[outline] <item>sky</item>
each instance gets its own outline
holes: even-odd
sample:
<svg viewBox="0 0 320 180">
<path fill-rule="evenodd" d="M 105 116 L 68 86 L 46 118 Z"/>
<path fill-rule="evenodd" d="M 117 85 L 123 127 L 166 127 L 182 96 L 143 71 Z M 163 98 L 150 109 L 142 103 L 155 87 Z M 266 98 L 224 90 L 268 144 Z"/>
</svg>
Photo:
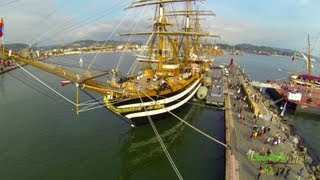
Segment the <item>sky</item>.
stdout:
<svg viewBox="0 0 320 180">
<path fill-rule="evenodd" d="M 117 28 L 116 32 L 129 32 L 133 29 L 139 29 L 143 23 L 139 21 L 136 26 L 136 21 L 143 19 L 140 14 L 150 15 L 149 20 L 153 14 L 148 10 L 151 8 L 140 8 L 137 10 L 123 10 L 132 1 L 128 0 L 0 0 L 0 17 L 4 17 L 4 31 L 5 35 L 3 39 L 4 43 L 16 43 L 18 42 L 30 44 L 44 45 L 66 43 L 77 40 L 90 39 L 98 40 L 115 39 L 109 35 Z M 234 44 L 247 43 L 285 48 L 302 50 L 306 49 L 307 35 L 310 32 L 311 42 L 317 42 L 320 34 L 320 23 L 316 22 L 320 19 L 319 9 L 320 11 L 320 0 L 208 0 L 200 6 L 210 10 L 217 14 L 216 17 L 205 19 L 206 30 L 222 36 L 222 38 L 215 40 L 216 42 Z M 150 28 L 152 26 L 144 24 L 145 26 Z M 312 44 L 316 47 L 316 43 Z M 120 27 L 116 28 L 121 23 Z"/>
</svg>

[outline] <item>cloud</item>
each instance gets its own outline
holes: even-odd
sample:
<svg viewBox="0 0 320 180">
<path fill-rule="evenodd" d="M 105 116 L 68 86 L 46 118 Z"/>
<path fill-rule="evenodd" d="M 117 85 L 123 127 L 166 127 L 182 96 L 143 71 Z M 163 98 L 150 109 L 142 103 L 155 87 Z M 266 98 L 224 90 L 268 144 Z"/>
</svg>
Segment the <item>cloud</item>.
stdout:
<svg viewBox="0 0 320 180">
<path fill-rule="evenodd" d="M 306 36 L 305 32 L 300 32 L 300 29 L 292 29 L 288 30 L 288 28 L 284 26 L 274 27 L 276 26 L 262 26 L 253 20 L 239 21 L 228 19 L 217 18 L 213 20 L 208 22 L 207 23 L 209 31 L 213 32 L 222 36 L 222 38 L 215 42 L 234 44 L 247 43 L 258 45 L 275 46 L 275 47 L 292 48 L 294 49 L 298 48 L 302 48 L 306 45 L 304 40 Z"/>
<path fill-rule="evenodd" d="M 122 20 L 125 15 L 122 10 L 123 4 L 117 5 L 116 1 L 109 2 L 98 0 L 79 0 L 76 7 L 72 1 L 58 0 L 22 0 L 6 6 L 1 12 L 3 12 L 5 24 L 5 43 L 19 42 L 30 43 L 41 41 L 41 45 L 67 43 L 75 40 L 88 39 L 103 40 L 107 39 L 113 30 Z M 290 47 L 303 46 L 306 44 L 300 39 L 304 39 L 308 31 L 317 31 L 320 27 L 316 22 L 319 16 L 315 10 L 318 6 L 319 2 L 308 0 L 271 0 L 267 2 L 260 2 L 254 3 L 250 0 L 246 0 L 239 2 L 230 3 L 223 1 L 213 3 L 209 2 L 216 11 L 218 16 L 214 18 L 207 19 L 205 29 L 209 31 L 222 36 L 221 41 L 231 43 L 248 43 L 272 45 L 283 47 Z M 120 27 L 116 33 L 125 32 L 130 32 L 135 26 L 135 21 L 144 8 L 139 8 L 128 12 L 128 16 Z M 140 21 L 135 31 L 140 31 L 143 29 L 152 29 L 152 17 L 155 14 L 145 11 L 143 19 L 147 19 L 149 23 Z"/>
<path fill-rule="evenodd" d="M 45 43 L 53 44 L 66 43 L 73 41 L 79 40 L 86 39 L 100 40 L 115 39 L 117 34 L 122 33 L 131 33 L 135 28 L 134 32 L 143 31 L 148 28 L 151 29 L 149 24 L 143 21 L 139 21 L 137 24 L 138 17 L 136 12 L 132 13 L 129 13 L 127 16 L 118 18 L 104 19 L 96 21 L 86 21 L 89 23 L 75 23 L 74 28 L 69 26 L 64 27 L 59 31 L 62 32 L 58 34 L 56 39 L 49 38 Z M 149 17 L 149 21 L 152 22 L 150 18 Z M 134 19 L 131 17 L 135 17 Z M 128 38 L 123 38 L 126 39 Z"/>
<path fill-rule="evenodd" d="M 250 23 L 241 22 L 225 19 L 215 19 L 215 20 L 208 22 L 209 30 L 221 35 L 222 37 L 222 41 L 227 42 L 234 43 L 245 42 L 247 36 L 243 36 L 243 35 L 253 31 L 257 31 L 257 27 L 254 24 Z"/>
<path fill-rule="evenodd" d="M 300 6 L 305 6 L 309 4 L 309 0 L 295 0 L 297 1 L 297 5 Z"/>
<path fill-rule="evenodd" d="M 20 1 L 7 7 L 4 14 L 5 28 L 5 39 L 8 43 L 17 42 L 21 42 L 30 43 L 41 36 L 46 33 L 51 29 L 57 24 L 62 23 L 60 21 L 70 17 L 62 12 L 60 12 L 58 8 L 50 1 L 36 0 L 23 0 L 25 1 Z"/>
<path fill-rule="evenodd" d="M 30 43 L 34 43 L 39 41 L 43 44 L 47 44 L 51 42 L 59 43 L 59 41 L 64 42 L 88 38 L 95 36 L 95 34 L 101 34 L 109 30 L 112 23 L 120 19 L 113 17 L 116 15 L 115 10 L 122 6 L 122 4 L 110 3 L 106 6 L 102 6 L 100 0 L 100 10 L 97 4 L 92 3 L 88 1 L 84 2 L 79 2 L 76 7 L 70 2 L 63 3 L 63 1 L 57 0 L 46 1 L 40 0 L 22 0 L 7 6 L 3 14 L 5 23 L 5 43 L 13 43 L 17 42 Z M 111 19 L 111 23 L 107 19 Z"/>
</svg>

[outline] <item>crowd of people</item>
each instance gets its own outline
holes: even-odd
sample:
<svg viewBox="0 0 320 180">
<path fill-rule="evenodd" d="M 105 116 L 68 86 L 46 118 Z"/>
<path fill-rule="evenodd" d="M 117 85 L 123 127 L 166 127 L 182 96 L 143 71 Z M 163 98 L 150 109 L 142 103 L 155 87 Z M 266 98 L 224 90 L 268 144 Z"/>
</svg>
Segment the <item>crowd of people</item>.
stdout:
<svg viewBox="0 0 320 180">
<path fill-rule="evenodd" d="M 249 94 L 245 91 L 246 87 L 243 85 L 251 80 L 238 78 L 241 82 L 233 81 L 235 82 L 229 81 L 228 87 L 233 93 L 232 94 L 234 112 L 236 112 L 235 119 L 243 126 L 245 125 L 249 127 L 250 134 L 248 136 L 249 141 L 255 142 L 259 137 L 263 141 L 263 145 L 260 150 L 256 151 L 263 155 L 269 156 L 272 152 L 272 147 L 277 146 L 287 141 L 288 138 L 286 132 L 288 129 L 282 126 L 280 122 L 280 118 L 275 110 L 267 105 L 267 109 L 271 115 L 270 119 L 266 121 L 261 118 L 260 110 L 254 112 L 254 107 L 253 103 L 259 104 L 260 102 L 264 103 L 264 97 L 260 91 L 255 89 L 251 90 Z M 280 165 L 275 166 L 275 162 L 269 161 L 265 162 L 261 162 L 260 168 L 258 170 L 258 174 L 257 178 L 259 179 L 263 174 L 267 174 L 267 172 L 275 176 L 282 176 L 286 179 L 288 178 L 291 171 L 291 168 L 286 165 Z M 230 67 L 230 77 L 243 77 L 243 72 L 236 67 Z M 247 154 L 251 158 L 255 152 L 254 148 L 250 148 Z M 296 174 L 296 179 L 300 179 L 302 175 L 303 169 L 302 172 Z M 266 151 L 265 152 L 265 147 L 268 147 Z M 278 128 L 275 124 L 279 124 Z M 272 127 L 274 129 L 271 131 Z"/>
</svg>

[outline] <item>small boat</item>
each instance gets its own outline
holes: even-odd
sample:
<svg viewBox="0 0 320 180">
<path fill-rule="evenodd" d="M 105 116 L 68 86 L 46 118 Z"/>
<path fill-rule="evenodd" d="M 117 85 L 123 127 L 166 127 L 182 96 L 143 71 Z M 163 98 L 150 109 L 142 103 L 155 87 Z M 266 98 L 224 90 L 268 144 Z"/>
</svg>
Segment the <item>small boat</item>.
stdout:
<svg viewBox="0 0 320 180">
<path fill-rule="evenodd" d="M 62 86 L 64 86 L 74 83 L 72 81 L 68 80 L 64 80 L 60 82 L 61 87 Z"/>
<path fill-rule="evenodd" d="M 82 69 L 83 65 L 83 60 L 84 59 L 80 58 L 79 63 L 79 64 Z"/>
</svg>

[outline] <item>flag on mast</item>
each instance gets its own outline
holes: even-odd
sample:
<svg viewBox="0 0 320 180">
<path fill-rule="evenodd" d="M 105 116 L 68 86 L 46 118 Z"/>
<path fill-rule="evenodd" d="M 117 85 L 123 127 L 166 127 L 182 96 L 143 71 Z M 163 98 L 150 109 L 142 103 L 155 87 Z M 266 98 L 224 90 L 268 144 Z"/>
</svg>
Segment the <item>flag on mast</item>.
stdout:
<svg viewBox="0 0 320 180">
<path fill-rule="evenodd" d="M 296 54 L 296 50 L 294 50 L 292 54 L 292 61 L 294 61 Z"/>
<path fill-rule="evenodd" d="M 4 22 L 3 24 L 3 19 L 1 16 L 0 21 L 0 37 L 4 36 L 3 35 L 3 28 Z"/>
</svg>

